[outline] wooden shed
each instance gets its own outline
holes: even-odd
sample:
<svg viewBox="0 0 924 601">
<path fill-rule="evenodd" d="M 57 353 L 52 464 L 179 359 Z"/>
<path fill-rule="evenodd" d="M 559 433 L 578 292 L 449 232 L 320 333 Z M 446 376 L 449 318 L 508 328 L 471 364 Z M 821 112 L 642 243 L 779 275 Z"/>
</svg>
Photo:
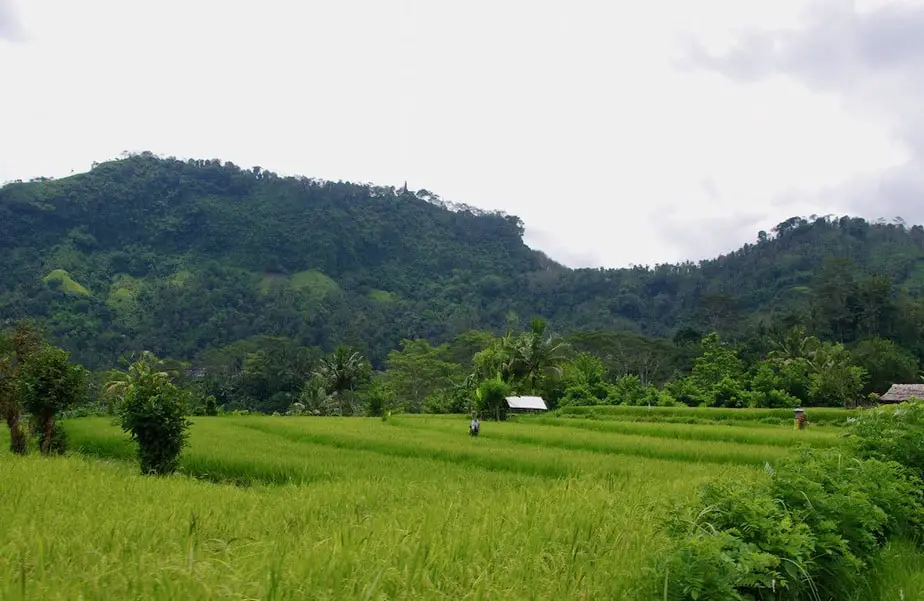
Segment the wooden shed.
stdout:
<svg viewBox="0 0 924 601">
<path fill-rule="evenodd" d="M 879 398 L 879 403 L 900 403 L 915 398 L 920 400 L 924 400 L 924 384 L 894 384 L 888 391 Z"/>
</svg>

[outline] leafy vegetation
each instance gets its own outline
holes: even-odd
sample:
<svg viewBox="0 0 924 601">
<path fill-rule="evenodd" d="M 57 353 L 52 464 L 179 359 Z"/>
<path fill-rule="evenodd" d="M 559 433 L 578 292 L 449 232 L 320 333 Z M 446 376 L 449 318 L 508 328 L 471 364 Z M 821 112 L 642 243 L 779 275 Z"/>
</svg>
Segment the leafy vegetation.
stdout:
<svg viewBox="0 0 924 601">
<path fill-rule="evenodd" d="M 848 433 L 852 448 L 860 452 L 858 457 L 840 448 L 806 450 L 798 456 L 767 467 L 770 479 L 758 486 L 721 479 L 700 488 L 698 503 L 676 510 L 670 529 L 676 544 L 663 565 L 665 598 L 681 600 L 813 599 L 828 600 L 851 598 L 864 588 L 867 573 L 889 540 L 919 540 L 924 522 L 924 496 L 920 474 L 921 401 L 888 411 L 877 410 L 861 413 Z"/>
<path fill-rule="evenodd" d="M 36 429 L 41 435 L 41 453 L 47 455 L 52 451 L 52 444 L 55 439 L 55 419 L 58 414 L 82 401 L 86 391 L 85 373 L 83 368 L 70 364 L 67 351 L 46 344 L 31 353 L 24 362 L 17 379 L 19 401 L 24 409 L 30 413 L 35 421 Z"/>
<path fill-rule="evenodd" d="M 90 292 L 83 286 L 73 280 L 68 272 L 62 269 L 54 269 L 41 279 L 50 286 L 59 288 L 66 294 L 77 296 L 90 296 Z"/>
<path fill-rule="evenodd" d="M 122 429 L 130 434 L 133 441 L 137 442 L 141 470 L 143 474 L 165 475 L 175 471 L 183 448 L 186 442 L 189 423 L 187 419 L 184 394 L 171 381 L 167 371 L 158 371 L 160 363 L 152 353 L 145 352 L 122 374 L 108 384 L 107 392 L 119 398 L 118 408 Z"/>
<path fill-rule="evenodd" d="M 918 478 L 924 479 L 924 400 L 913 400 L 895 406 L 875 408 L 864 412 L 855 418 L 847 439 L 848 443 L 859 456 L 881 460 L 898 462 L 914 472 Z"/>
</svg>

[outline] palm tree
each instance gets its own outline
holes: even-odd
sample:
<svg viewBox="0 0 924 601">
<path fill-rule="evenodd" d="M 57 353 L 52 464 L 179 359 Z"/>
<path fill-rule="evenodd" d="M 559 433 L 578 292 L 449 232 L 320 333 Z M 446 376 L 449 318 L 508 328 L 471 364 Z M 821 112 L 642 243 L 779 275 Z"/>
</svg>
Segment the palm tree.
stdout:
<svg viewBox="0 0 924 601">
<path fill-rule="evenodd" d="M 330 404 L 330 397 L 327 392 L 326 388 L 326 384 L 319 376 L 315 375 L 304 383 L 301 391 L 296 402 L 292 406 L 291 411 L 295 413 L 301 413 L 305 412 L 317 415 L 328 415 L 331 409 Z"/>
<path fill-rule="evenodd" d="M 359 352 L 353 351 L 344 346 L 340 346 L 329 356 L 321 358 L 316 374 L 325 384 L 328 394 L 336 395 L 340 402 L 341 414 L 344 414 L 345 402 L 353 399 L 345 399 L 344 394 L 349 391 L 350 396 L 361 381 L 368 377 L 371 370 L 368 362 Z"/>
<path fill-rule="evenodd" d="M 544 377 L 560 377 L 562 373 L 562 367 L 569 354 L 570 349 L 566 342 L 556 335 L 547 332 L 547 323 L 542 318 L 532 318 L 530 330 L 523 334 L 515 341 L 512 356 L 513 371 L 519 378 L 528 382 L 530 389 L 536 391 L 540 382 Z"/>
<path fill-rule="evenodd" d="M 476 353 L 473 359 L 473 376 L 478 381 L 499 377 L 505 382 L 511 382 L 516 376 L 516 355 L 518 340 L 509 332 L 491 345 Z"/>
<path fill-rule="evenodd" d="M 807 335 L 804 327 L 800 326 L 796 326 L 777 338 L 771 341 L 773 348 L 768 354 L 768 358 L 782 364 L 786 364 L 791 362 L 796 359 L 809 359 L 816 350 L 818 340 L 815 337 Z"/>
<path fill-rule="evenodd" d="M 106 394 L 122 399 L 133 390 L 138 387 L 151 384 L 159 384 L 171 381 L 166 371 L 162 371 L 163 362 L 150 351 L 142 351 L 140 357 L 130 364 L 126 372 L 117 372 L 106 385 Z"/>
</svg>

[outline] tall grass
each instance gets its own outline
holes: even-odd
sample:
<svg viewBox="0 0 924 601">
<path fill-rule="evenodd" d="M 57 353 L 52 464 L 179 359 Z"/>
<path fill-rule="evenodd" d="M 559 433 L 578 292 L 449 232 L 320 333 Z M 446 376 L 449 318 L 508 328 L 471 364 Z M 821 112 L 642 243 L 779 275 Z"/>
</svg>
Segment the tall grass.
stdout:
<svg viewBox="0 0 924 601">
<path fill-rule="evenodd" d="M 785 429 L 773 426 L 762 427 L 729 425 L 725 426 L 641 422 L 631 421 L 569 418 L 537 417 L 523 422 L 529 423 L 578 429 L 582 429 L 613 434 L 623 434 L 683 440 L 729 442 L 753 445 L 766 445 L 786 447 L 801 445 L 820 447 L 833 446 L 840 443 L 840 434 L 837 429 L 823 428 L 808 428 L 803 430 Z"/>
<path fill-rule="evenodd" d="M 696 463 L 700 462 L 762 465 L 786 455 L 789 449 L 771 445 L 711 441 L 696 437 L 685 439 L 626 434 L 621 435 L 584 429 L 568 430 L 543 426 L 524 421 L 523 424 L 502 424 L 490 423 L 482 427 L 480 438 L 491 442 L 492 448 L 506 447 L 511 443 L 532 445 L 544 452 L 553 449 L 559 451 L 583 451 L 601 454 L 621 455 Z M 437 431 L 445 435 L 460 427 L 442 420 L 430 421 L 423 418 L 398 418 L 390 421 L 396 426 L 416 429 L 415 436 L 426 437 Z M 608 459 L 597 457 L 596 462 L 604 462 Z M 792 441 L 789 446 L 795 446 L 797 441 Z"/>
<path fill-rule="evenodd" d="M 916 545 L 909 541 L 895 541 L 887 544 L 870 573 L 865 587 L 854 595 L 854 601 L 924 601 L 924 552 Z"/>
<path fill-rule="evenodd" d="M 0 598 L 7 600 L 44 599 L 522 599 L 645 599 L 640 578 L 666 543 L 657 529 L 656 501 L 670 495 L 688 495 L 699 478 L 684 479 L 682 465 L 656 476 L 646 469 L 628 470 L 624 479 L 572 478 L 557 480 L 485 471 L 468 465 L 440 471 L 427 461 L 396 458 L 386 473 L 302 485 L 243 488 L 198 482 L 183 477 L 149 478 L 138 476 L 128 464 L 93 462 L 75 457 L 51 460 L 5 456 L 2 461 L 4 486 L 0 491 L 0 531 L 6 534 L 0 546 Z"/>
<path fill-rule="evenodd" d="M 190 443 L 181 460 L 181 475 L 164 478 L 138 477 L 134 446 L 108 418 L 80 418 L 63 422 L 76 455 L 64 458 L 14 457 L 5 451 L 7 442 L 0 436 L 0 599 L 153 599 L 453 599 L 611 599 L 638 600 L 651 598 L 649 571 L 668 543 L 660 527 L 666 500 L 689 498 L 698 485 L 721 476 L 743 480 L 764 478 L 762 463 L 784 457 L 799 445 L 830 446 L 839 440 L 838 430 L 740 426 L 733 420 L 711 420 L 722 425 L 630 422 L 608 408 L 603 418 L 524 417 L 509 423 L 485 423 L 479 438 L 468 437 L 466 421 L 457 416 L 394 416 L 390 419 L 245 417 L 193 418 Z M 913 548 L 897 542 L 888 548 L 864 599 L 916 599 L 924 578 L 924 563 Z"/>
<path fill-rule="evenodd" d="M 388 420 L 358 419 L 281 418 L 252 416 L 229 418 L 194 418 L 189 447 L 181 459 L 181 471 L 198 478 L 242 484 L 263 483 L 298 483 L 388 473 L 399 459 L 414 459 L 428 462 L 436 471 L 459 467 L 556 479 L 585 475 L 616 477 L 638 467 L 651 465 L 651 459 L 682 460 L 690 476 L 715 471 L 708 467 L 697 468 L 696 463 L 762 464 L 783 454 L 778 447 L 730 447 L 714 443 L 704 446 L 683 441 L 661 441 L 649 439 L 610 437 L 607 442 L 577 438 L 569 445 L 552 427 L 533 428 L 538 432 L 549 431 L 545 439 L 516 439 L 515 432 L 522 429 L 519 425 L 489 424 L 478 439 L 469 438 L 464 421 L 413 417 Z M 88 418 L 64 422 L 73 449 L 105 458 L 130 459 L 134 451 L 122 432 L 103 418 Z M 394 425 L 410 422 L 424 428 L 401 428 Z M 493 434 L 499 429 L 514 435 Z"/>
<path fill-rule="evenodd" d="M 793 409 L 745 409 L 698 407 L 653 407 L 617 405 L 615 406 L 587 406 L 567 407 L 556 410 L 553 414 L 560 417 L 578 417 L 592 419 L 617 419 L 631 421 L 646 421 L 695 424 L 722 424 L 758 427 L 762 425 L 775 425 L 792 427 L 794 418 Z M 830 426 L 844 426 L 848 419 L 857 415 L 860 410 L 823 407 L 806 407 L 806 414 L 812 424 Z"/>
</svg>

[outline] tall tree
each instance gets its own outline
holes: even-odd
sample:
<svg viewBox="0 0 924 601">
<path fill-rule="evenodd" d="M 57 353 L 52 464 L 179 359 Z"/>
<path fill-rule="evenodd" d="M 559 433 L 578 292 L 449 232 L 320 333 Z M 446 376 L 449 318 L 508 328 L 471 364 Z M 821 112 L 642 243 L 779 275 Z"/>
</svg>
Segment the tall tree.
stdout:
<svg viewBox="0 0 924 601">
<path fill-rule="evenodd" d="M 912 383 L 918 381 L 919 365 L 916 358 L 889 339 L 877 338 L 873 338 L 860 341 L 851 351 L 851 354 L 857 366 L 863 368 L 868 374 L 868 379 L 864 387 L 864 392 L 882 394 L 887 391 L 892 384 Z"/>
<path fill-rule="evenodd" d="M 768 353 L 768 358 L 776 363 L 783 364 L 799 359 L 808 359 L 817 346 L 819 341 L 813 336 L 809 336 L 803 326 L 795 326 L 784 332 L 777 332 L 770 342 L 772 350 Z"/>
<path fill-rule="evenodd" d="M 21 373 L 25 363 L 42 345 L 42 338 L 37 329 L 31 322 L 23 321 L 17 323 L 12 329 L 0 333 L 0 418 L 4 419 L 9 429 L 11 438 L 10 445 L 11 453 L 24 454 L 27 448 L 27 438 L 22 425 L 22 405 L 19 385 Z"/>
<path fill-rule="evenodd" d="M 882 274 L 877 274 L 861 280 L 858 285 L 857 300 L 858 308 L 857 324 L 861 335 L 868 337 L 889 336 L 891 333 L 896 311 L 893 295 L 893 286 L 890 278 Z"/>
<path fill-rule="evenodd" d="M 331 355 L 321 358 L 316 373 L 325 384 L 328 394 L 336 395 L 339 403 L 341 415 L 346 415 L 353 410 L 353 394 L 358 386 L 368 380 L 371 373 L 371 367 L 363 355 L 344 346 L 340 346 Z"/>
<path fill-rule="evenodd" d="M 81 401 L 86 395 L 86 371 L 81 367 L 70 363 L 68 353 L 62 349 L 44 344 L 40 349 L 31 354 L 23 365 L 19 379 L 19 392 L 23 407 L 29 412 L 40 426 L 41 436 L 41 451 L 45 456 L 51 452 L 57 414 Z"/>
<path fill-rule="evenodd" d="M 700 308 L 706 324 L 709 330 L 716 331 L 726 331 L 735 325 L 741 311 L 739 301 L 730 295 L 721 293 L 710 293 L 703 296 L 700 300 Z"/>
<path fill-rule="evenodd" d="M 712 388 L 727 378 L 738 381 L 743 373 L 744 367 L 735 350 L 721 341 L 717 333 L 710 333 L 702 339 L 702 355 L 695 360 L 692 372 L 692 377 L 697 384 L 705 389 Z"/>
<path fill-rule="evenodd" d="M 837 341 L 844 342 L 852 339 L 856 322 L 857 286 L 854 273 L 856 269 L 850 260 L 841 258 L 829 258 L 823 265 L 818 277 L 818 282 L 815 289 L 817 300 L 818 317 L 822 328 L 827 329 Z"/>
<path fill-rule="evenodd" d="M 450 387 L 454 379 L 462 379 L 462 366 L 445 361 L 440 358 L 445 351 L 442 347 L 433 347 L 425 340 L 402 340 L 402 349 L 392 351 L 388 356 L 386 378 L 393 392 L 408 411 L 417 413 L 422 410 L 424 400 L 436 391 Z"/>
<path fill-rule="evenodd" d="M 847 350 L 842 344 L 826 342 L 817 347 L 811 356 L 810 363 L 813 370 L 811 377 L 811 385 L 809 393 L 812 404 L 823 406 L 854 406 L 859 399 L 868 377 L 866 370 L 853 364 L 852 358 Z"/>
<path fill-rule="evenodd" d="M 540 318 L 533 318 L 529 330 L 518 337 L 513 345 L 512 371 L 530 392 L 540 391 L 543 378 L 550 377 L 560 377 L 562 373 L 562 367 L 569 355 L 569 346 L 562 338 L 548 331 L 547 322 Z"/>
</svg>

